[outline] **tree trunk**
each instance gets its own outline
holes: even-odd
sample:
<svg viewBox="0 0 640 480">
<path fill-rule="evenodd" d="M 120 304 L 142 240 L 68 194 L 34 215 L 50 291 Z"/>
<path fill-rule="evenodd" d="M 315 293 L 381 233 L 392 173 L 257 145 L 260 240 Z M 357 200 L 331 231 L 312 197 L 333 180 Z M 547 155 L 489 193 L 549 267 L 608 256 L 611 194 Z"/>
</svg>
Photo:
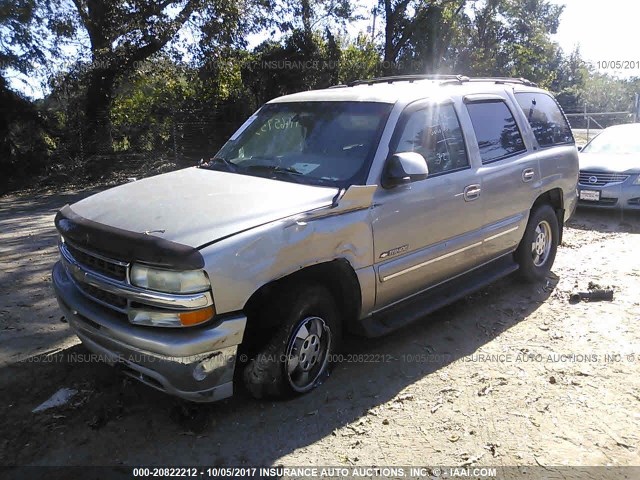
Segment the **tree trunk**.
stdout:
<svg viewBox="0 0 640 480">
<path fill-rule="evenodd" d="M 110 153 L 112 149 L 110 113 L 110 108 L 113 100 L 117 74 L 116 69 L 104 68 L 95 68 L 91 74 L 87 93 L 85 106 L 86 124 L 86 151 L 89 156 L 94 155 L 102 155 Z"/>
<path fill-rule="evenodd" d="M 392 75 L 395 71 L 395 65 L 396 55 L 393 40 L 395 25 L 395 18 L 394 11 L 391 4 L 391 0 L 385 0 L 385 37 L 384 54 L 382 70 L 384 76 Z"/>
<path fill-rule="evenodd" d="M 301 0 L 301 8 L 303 28 L 306 36 L 311 39 L 312 33 L 312 20 L 313 10 L 309 0 Z"/>
</svg>

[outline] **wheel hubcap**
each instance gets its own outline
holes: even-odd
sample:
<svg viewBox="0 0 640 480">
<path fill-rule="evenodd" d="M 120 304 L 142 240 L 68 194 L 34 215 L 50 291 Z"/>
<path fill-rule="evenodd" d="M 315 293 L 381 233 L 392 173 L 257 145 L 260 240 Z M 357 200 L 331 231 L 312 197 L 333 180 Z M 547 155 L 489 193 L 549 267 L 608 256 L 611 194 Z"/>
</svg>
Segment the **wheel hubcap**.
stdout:
<svg viewBox="0 0 640 480">
<path fill-rule="evenodd" d="M 285 365 L 290 384 L 295 390 L 301 392 L 309 390 L 313 387 L 325 368 L 331 343 L 331 331 L 321 317 L 307 317 L 300 322 L 294 331 L 287 349 Z"/>
<path fill-rule="evenodd" d="M 536 227 L 534 237 L 532 244 L 532 258 L 535 266 L 539 267 L 545 264 L 549 256 L 549 253 L 551 249 L 552 239 L 551 227 L 547 221 L 541 221 Z"/>
</svg>

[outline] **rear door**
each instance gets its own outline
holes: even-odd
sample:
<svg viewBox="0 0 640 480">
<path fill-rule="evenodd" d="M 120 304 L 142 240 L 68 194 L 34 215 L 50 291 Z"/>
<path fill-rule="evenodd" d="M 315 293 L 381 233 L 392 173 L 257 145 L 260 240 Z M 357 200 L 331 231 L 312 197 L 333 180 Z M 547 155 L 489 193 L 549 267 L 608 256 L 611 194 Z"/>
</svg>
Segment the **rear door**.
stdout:
<svg viewBox="0 0 640 480">
<path fill-rule="evenodd" d="M 390 189 L 379 188 L 374 199 L 373 222 L 375 265 L 378 281 L 376 308 L 381 308 L 463 272 L 476 263 L 482 244 L 480 231 L 483 223 L 482 187 L 476 168 L 470 161 L 456 109 L 452 102 L 437 104 L 421 102 L 409 105 L 400 118 L 390 145 L 390 153 L 417 152 L 425 158 L 430 172 L 427 179 Z"/>
<path fill-rule="evenodd" d="M 482 179 L 482 192 L 485 223 L 483 245 L 485 260 L 496 258 L 516 248 L 523 234 L 536 190 L 539 186 L 540 173 L 537 158 L 531 154 L 531 145 L 527 145 L 523 131 L 514 114 L 515 109 L 508 96 L 494 95 L 470 95 L 465 97 L 465 104 L 475 135 L 481 163 L 478 174 Z"/>
</svg>

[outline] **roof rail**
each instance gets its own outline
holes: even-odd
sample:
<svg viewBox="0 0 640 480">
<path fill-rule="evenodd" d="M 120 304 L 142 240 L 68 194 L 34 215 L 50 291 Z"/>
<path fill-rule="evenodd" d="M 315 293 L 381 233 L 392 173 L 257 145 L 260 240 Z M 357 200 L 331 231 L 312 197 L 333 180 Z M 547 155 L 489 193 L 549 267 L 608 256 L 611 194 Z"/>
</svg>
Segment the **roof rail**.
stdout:
<svg viewBox="0 0 640 480">
<path fill-rule="evenodd" d="M 517 78 L 513 77 L 470 77 L 467 81 L 476 82 L 494 82 L 497 84 L 505 83 L 509 83 L 524 84 L 522 85 L 537 87 L 537 84 L 527 79 L 521 77 Z"/>
<path fill-rule="evenodd" d="M 402 75 L 376 78 L 364 80 L 358 80 L 347 83 L 347 86 L 370 85 L 384 83 L 405 82 L 411 82 L 422 80 L 433 80 L 435 81 L 440 80 L 444 82 L 456 82 L 460 83 L 470 80 L 466 77 L 461 75 L 448 75 L 426 74 L 417 74 L 415 75 Z"/>
<path fill-rule="evenodd" d="M 457 83 L 461 84 L 467 82 L 494 82 L 497 84 L 516 83 L 528 86 L 538 87 L 535 83 L 523 78 L 501 77 L 469 77 L 461 75 L 416 74 L 414 75 L 401 75 L 375 78 L 371 79 L 353 81 L 346 84 L 349 87 L 361 85 L 369 85 L 385 83 L 403 82 L 407 82 L 411 83 L 420 80 L 428 80 L 441 81 L 441 83 Z M 340 88 L 346 86 L 344 85 L 336 85 L 329 88 Z"/>
</svg>

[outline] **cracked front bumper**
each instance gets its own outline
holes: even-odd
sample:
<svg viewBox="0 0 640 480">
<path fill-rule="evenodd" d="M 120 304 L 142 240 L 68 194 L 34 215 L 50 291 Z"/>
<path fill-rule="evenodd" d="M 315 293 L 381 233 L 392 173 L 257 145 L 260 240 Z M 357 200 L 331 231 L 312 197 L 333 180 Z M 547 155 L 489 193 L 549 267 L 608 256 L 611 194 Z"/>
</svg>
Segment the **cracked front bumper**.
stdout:
<svg viewBox="0 0 640 480">
<path fill-rule="evenodd" d="M 82 294 L 68 275 L 60 261 L 53 268 L 53 284 L 58 302 L 71 328 L 89 350 L 96 354 L 100 359 L 121 367 L 126 374 L 152 387 L 178 397 L 197 402 L 212 402 L 231 396 L 233 392 L 233 379 L 237 349 L 242 340 L 247 318 L 242 314 L 228 316 L 211 325 L 178 329 L 170 329 L 132 325 L 123 316 L 92 301 Z"/>
</svg>

